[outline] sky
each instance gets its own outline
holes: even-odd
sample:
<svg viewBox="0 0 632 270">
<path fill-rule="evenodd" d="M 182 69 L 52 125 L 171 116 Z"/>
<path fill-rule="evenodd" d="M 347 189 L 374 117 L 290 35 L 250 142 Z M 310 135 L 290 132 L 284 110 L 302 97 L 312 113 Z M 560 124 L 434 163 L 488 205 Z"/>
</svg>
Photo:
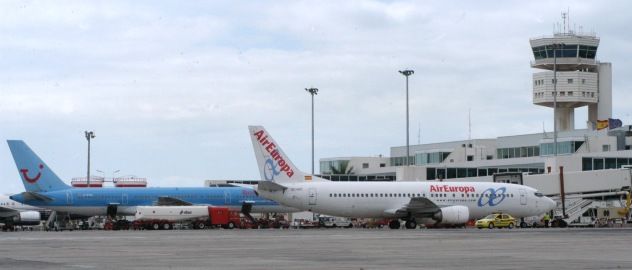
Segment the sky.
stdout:
<svg viewBox="0 0 632 270">
<path fill-rule="evenodd" d="M 468 111 L 471 111 L 471 138 L 483 138 L 552 131 L 552 110 L 532 104 L 532 55 L 528 39 L 553 34 L 555 23 L 562 23 L 560 12 L 570 10 L 570 25 L 577 30 L 596 33 L 601 40 L 596 59 L 613 64 L 613 116 L 631 124 L 632 76 L 632 35 L 628 28 L 632 24 L 631 1 L 65 1 L 9 1 L 0 1 L 0 142 L 0 193 L 16 193 L 24 190 L 5 140 L 22 139 L 65 181 L 86 175 L 87 147 L 84 131 L 94 131 L 96 136 L 91 142 L 92 175 L 146 177 L 151 186 L 202 186 L 205 179 L 260 179 L 247 129 L 248 125 L 264 125 L 300 169 L 311 171 L 311 98 L 304 88 L 318 87 L 315 103 L 315 148 L 316 172 L 319 158 L 389 155 L 390 147 L 406 144 L 405 79 L 397 70 L 413 69 L 409 87 L 411 144 L 468 139 Z M 576 109 L 576 128 L 585 127 L 587 109 Z"/>
</svg>

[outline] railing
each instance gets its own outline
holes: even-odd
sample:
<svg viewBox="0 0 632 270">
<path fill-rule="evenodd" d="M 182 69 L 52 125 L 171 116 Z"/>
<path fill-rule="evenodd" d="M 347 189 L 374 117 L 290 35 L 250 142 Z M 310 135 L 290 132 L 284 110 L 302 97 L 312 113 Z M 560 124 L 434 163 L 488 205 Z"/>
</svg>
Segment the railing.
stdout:
<svg viewBox="0 0 632 270">
<path fill-rule="evenodd" d="M 594 201 L 592 200 L 579 198 L 566 199 L 566 209 L 565 213 L 567 217 L 563 219 L 569 224 L 571 223 L 580 217 L 593 205 Z M 557 201 L 557 207 L 555 211 L 557 213 L 563 213 L 561 206 L 561 201 Z"/>
</svg>

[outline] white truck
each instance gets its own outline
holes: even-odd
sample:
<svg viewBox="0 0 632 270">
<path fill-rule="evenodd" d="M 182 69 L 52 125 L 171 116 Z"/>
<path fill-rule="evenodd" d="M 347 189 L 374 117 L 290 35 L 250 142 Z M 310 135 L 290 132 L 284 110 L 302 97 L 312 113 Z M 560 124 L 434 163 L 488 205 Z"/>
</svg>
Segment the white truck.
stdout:
<svg viewBox="0 0 632 270">
<path fill-rule="evenodd" d="M 351 228 L 353 227 L 353 222 L 349 219 L 344 217 L 326 216 L 321 215 L 320 217 L 319 215 L 319 220 L 320 226 L 328 228 L 334 228 L 338 227 Z"/>
</svg>

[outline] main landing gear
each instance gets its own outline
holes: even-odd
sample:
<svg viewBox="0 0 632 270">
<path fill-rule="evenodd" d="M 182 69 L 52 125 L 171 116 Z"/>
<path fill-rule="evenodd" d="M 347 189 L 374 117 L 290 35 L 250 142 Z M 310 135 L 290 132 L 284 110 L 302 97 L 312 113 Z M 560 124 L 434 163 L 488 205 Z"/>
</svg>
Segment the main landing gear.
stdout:
<svg viewBox="0 0 632 270">
<path fill-rule="evenodd" d="M 400 223 L 399 219 L 394 219 L 389 222 L 389 228 L 392 229 L 400 229 L 401 224 Z"/>
<path fill-rule="evenodd" d="M 417 223 L 415 219 L 407 219 L 405 223 L 405 228 L 408 229 L 416 229 L 417 227 Z M 401 225 L 399 219 L 394 219 L 389 222 L 389 228 L 392 229 L 400 229 Z"/>
<path fill-rule="evenodd" d="M 406 221 L 405 226 L 408 229 L 416 229 L 417 227 L 417 221 L 416 223 L 415 219 L 411 219 Z"/>
</svg>

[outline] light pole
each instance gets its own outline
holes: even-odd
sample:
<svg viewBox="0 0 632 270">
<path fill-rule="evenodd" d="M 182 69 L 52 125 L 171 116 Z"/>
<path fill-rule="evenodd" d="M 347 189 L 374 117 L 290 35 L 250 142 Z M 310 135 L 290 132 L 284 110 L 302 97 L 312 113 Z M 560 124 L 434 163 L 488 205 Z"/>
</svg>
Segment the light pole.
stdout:
<svg viewBox="0 0 632 270">
<path fill-rule="evenodd" d="M 410 157 L 409 150 L 409 97 L 409 76 L 415 73 L 414 72 L 413 70 L 400 70 L 399 73 L 400 73 L 406 77 L 406 160 L 406 166 L 410 166 L 409 157 Z"/>
<path fill-rule="evenodd" d="M 91 139 L 95 139 L 95 135 L 93 131 L 85 131 L 85 136 L 88 142 L 88 149 L 87 168 L 87 187 L 90 187 L 90 145 Z"/>
<path fill-rule="evenodd" d="M 314 95 L 317 95 L 319 89 L 315 88 L 306 88 L 305 90 L 309 93 L 311 94 L 311 111 L 311 119 L 312 117 L 311 125 L 312 129 L 311 134 L 311 158 L 312 156 L 311 165 L 312 171 L 311 169 L 311 174 L 314 175 Z"/>
</svg>

